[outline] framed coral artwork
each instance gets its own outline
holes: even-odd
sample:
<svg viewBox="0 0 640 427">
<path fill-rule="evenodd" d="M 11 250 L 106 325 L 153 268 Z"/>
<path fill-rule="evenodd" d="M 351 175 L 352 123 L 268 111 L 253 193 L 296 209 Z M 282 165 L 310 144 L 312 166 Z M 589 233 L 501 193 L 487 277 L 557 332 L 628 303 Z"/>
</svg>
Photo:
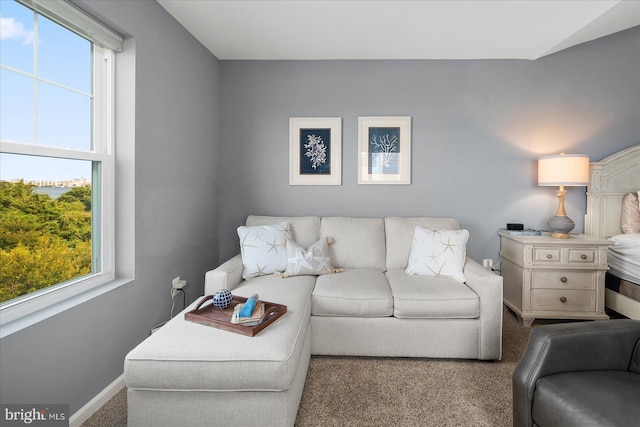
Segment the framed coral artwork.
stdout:
<svg viewBox="0 0 640 427">
<path fill-rule="evenodd" d="M 342 185 L 341 170 L 342 139 L 341 118 L 289 118 L 289 185 Z"/>
<path fill-rule="evenodd" d="M 358 125 L 359 145 L 359 165 L 358 184 L 411 184 L 411 117 L 359 117 Z"/>
</svg>

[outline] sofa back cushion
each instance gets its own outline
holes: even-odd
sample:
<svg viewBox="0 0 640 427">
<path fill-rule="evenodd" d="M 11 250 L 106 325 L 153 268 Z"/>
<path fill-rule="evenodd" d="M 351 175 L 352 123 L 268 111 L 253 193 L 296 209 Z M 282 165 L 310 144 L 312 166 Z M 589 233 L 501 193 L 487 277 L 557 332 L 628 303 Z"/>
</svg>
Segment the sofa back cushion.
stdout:
<svg viewBox="0 0 640 427">
<path fill-rule="evenodd" d="M 459 223 L 457 219 L 453 218 L 428 218 L 424 217 L 416 218 L 387 217 L 385 220 L 386 244 L 386 269 L 393 269 L 399 268 L 403 269 L 407 268 L 409 256 L 411 249 L 414 236 L 415 227 L 420 226 L 426 228 L 439 228 L 456 230 L 459 229 Z"/>
<path fill-rule="evenodd" d="M 333 243 L 330 247 L 331 261 L 335 268 L 369 268 L 385 271 L 385 243 L 384 220 L 380 218 L 356 218 L 334 217 L 322 217 L 320 231 L 322 236 L 333 238 Z"/>
<path fill-rule="evenodd" d="M 315 216 L 292 217 L 259 216 L 251 215 L 246 219 L 246 226 L 255 226 L 279 224 L 283 222 L 286 222 L 290 224 L 292 235 L 292 239 L 301 246 L 306 248 L 319 240 L 320 234 L 320 218 Z"/>
</svg>

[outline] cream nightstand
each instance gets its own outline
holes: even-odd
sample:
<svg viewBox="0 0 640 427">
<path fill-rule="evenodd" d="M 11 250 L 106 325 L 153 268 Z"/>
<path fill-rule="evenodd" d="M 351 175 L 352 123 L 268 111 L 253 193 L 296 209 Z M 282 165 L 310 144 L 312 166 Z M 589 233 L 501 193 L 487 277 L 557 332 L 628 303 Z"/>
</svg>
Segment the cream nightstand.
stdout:
<svg viewBox="0 0 640 427">
<path fill-rule="evenodd" d="M 536 318 L 567 319 L 586 319 L 601 320 L 610 318 L 604 313 L 604 279 L 607 266 L 607 247 L 613 243 L 609 240 L 583 235 L 573 235 L 568 239 L 551 238 L 547 233 L 540 236 L 515 236 L 499 230 L 501 241 L 501 270 L 504 286 L 504 303 L 521 318 L 525 326 L 530 326 Z"/>
</svg>

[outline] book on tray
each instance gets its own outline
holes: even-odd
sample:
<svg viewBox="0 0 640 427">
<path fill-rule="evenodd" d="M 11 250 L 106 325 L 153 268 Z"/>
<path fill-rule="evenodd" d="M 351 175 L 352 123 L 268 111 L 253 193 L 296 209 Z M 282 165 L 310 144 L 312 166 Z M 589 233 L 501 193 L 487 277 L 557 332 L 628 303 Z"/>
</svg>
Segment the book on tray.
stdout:
<svg viewBox="0 0 640 427">
<path fill-rule="evenodd" d="M 260 324 L 264 315 L 265 310 L 265 306 L 263 302 L 258 302 L 255 306 L 251 317 L 240 317 L 239 313 L 242 308 L 244 304 L 237 304 L 234 308 L 231 320 L 231 324 L 238 324 L 246 326 L 254 326 Z"/>
</svg>

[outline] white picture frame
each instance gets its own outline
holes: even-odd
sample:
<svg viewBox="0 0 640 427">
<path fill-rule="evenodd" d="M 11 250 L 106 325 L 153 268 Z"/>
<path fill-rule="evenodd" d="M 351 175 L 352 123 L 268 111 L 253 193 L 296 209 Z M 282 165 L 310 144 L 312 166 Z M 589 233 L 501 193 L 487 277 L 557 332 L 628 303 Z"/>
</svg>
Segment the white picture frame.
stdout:
<svg viewBox="0 0 640 427">
<path fill-rule="evenodd" d="M 358 177 L 358 184 L 411 185 L 411 116 L 386 116 L 384 117 L 358 117 L 359 158 Z"/>
<path fill-rule="evenodd" d="M 289 121 L 289 185 L 342 185 L 342 119 L 338 117 L 291 117 Z"/>
</svg>

